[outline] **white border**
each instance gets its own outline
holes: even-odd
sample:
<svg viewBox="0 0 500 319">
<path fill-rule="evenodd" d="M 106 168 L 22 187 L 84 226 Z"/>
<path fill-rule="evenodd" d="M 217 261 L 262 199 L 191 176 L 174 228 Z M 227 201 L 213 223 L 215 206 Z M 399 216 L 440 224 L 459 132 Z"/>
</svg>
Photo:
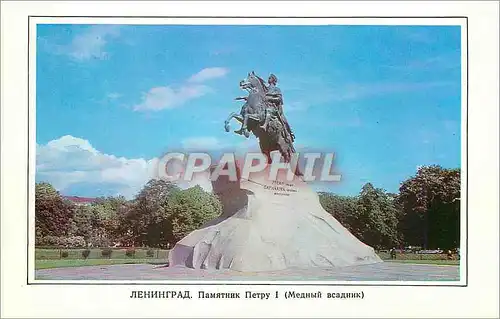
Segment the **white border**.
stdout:
<svg viewBox="0 0 500 319">
<path fill-rule="evenodd" d="M 307 317 L 425 317 L 487 317 L 498 318 L 498 196 L 498 38 L 498 2 L 454 2 L 450 1 L 414 2 L 289 2 L 261 2 L 224 2 L 219 3 L 201 2 L 180 3 L 176 2 L 101 2 L 2 2 L 2 91 L 1 126 L 2 132 L 1 175 L 1 236 L 2 240 L 1 255 L 1 317 L 107 317 L 231 317 Z M 469 16 L 469 157 L 468 196 L 469 216 L 468 287 L 388 287 L 374 286 L 324 287 L 304 286 L 300 287 L 246 286 L 212 286 L 199 287 L 171 286 L 119 286 L 101 285 L 55 286 L 26 285 L 26 181 L 27 109 L 23 107 L 27 97 L 26 40 L 28 15 L 149 15 L 251 15 L 256 16 L 264 13 L 272 15 L 306 16 L 416 16 Z M 365 300 L 270 300 L 266 301 L 244 300 L 203 300 L 129 299 L 130 291 L 143 289 L 167 290 L 216 291 L 266 291 L 279 290 L 359 292 L 364 290 Z"/>
<path fill-rule="evenodd" d="M 465 127 L 467 102 L 466 95 L 467 45 L 466 18 L 414 18 L 410 19 L 390 18 L 318 18 L 314 19 L 306 18 L 181 18 L 67 18 L 42 17 L 30 17 L 30 39 L 37 39 L 36 32 L 38 24 L 99 24 L 148 25 L 219 25 L 223 24 L 234 25 L 348 25 L 356 24 L 361 25 L 448 25 L 461 26 L 463 43 L 461 52 L 462 58 L 462 70 L 463 74 L 462 81 L 462 127 Z M 358 281 L 271 281 L 275 285 L 360 285 L 423 286 L 427 285 L 436 286 L 462 286 L 466 284 L 466 265 L 467 251 L 465 245 L 461 245 L 460 279 L 456 281 Z M 167 281 L 138 280 L 130 281 L 82 280 L 35 280 L 34 260 L 35 252 L 33 236 L 30 236 L 29 263 L 29 283 L 43 284 L 48 283 L 80 284 L 89 283 L 111 284 L 115 283 L 168 284 L 242 284 L 246 285 L 269 284 L 270 281 L 241 281 L 234 280 L 226 281 L 189 281 L 183 280 Z M 35 128 L 36 96 L 36 42 L 30 42 L 30 154 L 35 154 L 36 146 Z M 461 243 L 465 243 L 466 200 L 461 206 Z M 30 157 L 30 174 L 31 189 L 34 190 L 35 180 L 35 156 Z M 29 227 L 34 235 L 34 223 L 35 217 L 33 199 L 30 208 Z M 465 129 L 462 129 L 462 161 L 465 161 L 465 144 L 466 140 Z M 466 166 L 462 164 L 462 176 L 466 176 Z M 466 193 L 465 183 L 462 183 L 461 195 Z"/>
<path fill-rule="evenodd" d="M 467 239 L 468 229 L 467 219 L 468 217 L 468 199 L 467 197 L 468 191 L 467 187 L 468 183 L 467 179 L 468 173 L 467 169 L 468 167 L 467 157 L 469 149 L 467 149 L 469 136 L 467 131 L 468 115 L 468 111 L 470 107 L 468 104 L 468 66 L 468 42 L 467 33 L 468 35 L 467 25 L 462 26 L 461 39 L 461 63 L 462 67 L 461 78 L 462 82 L 461 99 L 461 172 L 460 209 L 460 255 L 461 260 L 460 265 L 460 281 L 467 283 L 468 251 Z"/>
<path fill-rule="evenodd" d="M 465 17 L 445 18 L 447 17 L 433 18 L 397 18 L 383 17 L 379 18 L 361 17 L 357 18 L 345 17 L 305 17 L 301 16 L 293 17 L 241 17 L 235 16 L 225 17 L 217 15 L 217 17 L 122 17 L 104 18 L 99 16 L 91 17 L 76 17 L 72 18 L 64 17 L 31 17 L 32 23 L 47 24 L 111 24 L 156 25 L 413 25 L 446 26 L 465 25 Z"/>
<path fill-rule="evenodd" d="M 29 190 L 28 188 L 29 198 L 28 206 L 29 211 L 28 228 L 30 232 L 28 235 L 28 283 L 34 282 L 35 266 L 35 236 L 32 235 L 35 234 L 35 188 L 36 182 L 35 178 L 36 174 L 36 59 L 36 50 L 37 46 L 35 41 L 37 40 L 36 25 L 30 21 L 29 26 L 29 44 L 28 48 L 29 52 L 29 76 L 28 78 L 29 86 L 28 90 L 29 94 L 29 113 L 28 117 L 29 125 L 29 158 L 28 162 L 29 172 Z"/>
</svg>

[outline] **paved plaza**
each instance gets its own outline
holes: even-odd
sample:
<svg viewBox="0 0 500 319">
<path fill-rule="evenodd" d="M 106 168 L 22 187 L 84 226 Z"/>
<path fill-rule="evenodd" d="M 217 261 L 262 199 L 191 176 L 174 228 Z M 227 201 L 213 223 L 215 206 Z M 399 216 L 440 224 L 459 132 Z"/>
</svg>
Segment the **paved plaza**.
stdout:
<svg viewBox="0 0 500 319">
<path fill-rule="evenodd" d="M 265 272 L 238 272 L 227 270 L 203 270 L 180 267 L 168 267 L 148 264 L 91 266 L 60 268 L 37 270 L 35 276 L 36 280 L 169 280 L 184 280 L 223 281 L 232 280 L 243 281 L 247 280 L 260 281 L 385 281 L 459 281 L 459 266 L 408 264 L 388 262 L 374 264 L 354 266 L 349 267 L 324 269 L 320 268 L 308 269 L 290 269 L 281 271 Z"/>
</svg>

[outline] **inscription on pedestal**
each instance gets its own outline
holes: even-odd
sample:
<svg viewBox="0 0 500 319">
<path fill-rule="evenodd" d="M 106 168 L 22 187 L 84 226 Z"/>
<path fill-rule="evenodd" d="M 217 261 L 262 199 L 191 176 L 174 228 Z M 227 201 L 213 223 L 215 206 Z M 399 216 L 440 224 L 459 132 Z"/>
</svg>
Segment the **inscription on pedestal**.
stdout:
<svg viewBox="0 0 500 319">
<path fill-rule="evenodd" d="M 295 193 L 298 191 L 295 185 L 291 183 L 289 183 L 278 181 L 274 181 L 273 180 L 272 185 L 264 185 L 264 190 L 270 191 L 273 192 L 273 195 L 284 196 L 291 196 L 289 195 Z"/>
</svg>

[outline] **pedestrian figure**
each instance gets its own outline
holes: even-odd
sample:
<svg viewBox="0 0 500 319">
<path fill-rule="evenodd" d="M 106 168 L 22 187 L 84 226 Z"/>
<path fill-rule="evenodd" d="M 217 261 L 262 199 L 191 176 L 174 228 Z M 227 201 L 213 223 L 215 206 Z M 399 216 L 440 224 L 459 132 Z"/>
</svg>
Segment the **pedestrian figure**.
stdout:
<svg viewBox="0 0 500 319">
<path fill-rule="evenodd" d="M 391 259 L 396 259 L 396 251 L 393 247 L 390 252 L 391 256 Z"/>
</svg>

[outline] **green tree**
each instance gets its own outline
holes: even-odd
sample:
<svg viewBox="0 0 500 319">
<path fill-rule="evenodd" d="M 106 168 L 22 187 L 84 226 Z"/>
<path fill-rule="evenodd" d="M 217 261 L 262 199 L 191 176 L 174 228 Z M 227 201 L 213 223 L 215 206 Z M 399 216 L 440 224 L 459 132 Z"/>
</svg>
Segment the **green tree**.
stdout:
<svg viewBox="0 0 500 319">
<path fill-rule="evenodd" d="M 452 248 L 459 247 L 460 229 L 460 169 L 445 169 L 436 165 L 420 167 L 415 175 L 403 182 L 400 187 L 400 193 L 397 200 L 403 211 L 400 222 L 400 228 L 406 244 L 415 245 L 421 245 L 425 248 Z"/>
<path fill-rule="evenodd" d="M 97 199 L 91 206 L 91 214 L 92 241 L 94 245 L 101 246 L 108 246 L 120 240 L 121 236 L 120 218 L 119 215 L 123 210 L 122 208 L 127 204 L 127 200 L 123 196 L 117 197 L 102 197 Z"/>
<path fill-rule="evenodd" d="M 181 190 L 175 184 L 162 180 L 157 180 L 153 179 L 148 182 L 139 193 L 131 204 L 130 208 L 126 214 L 124 222 L 129 231 L 126 232 L 128 238 L 132 240 L 135 245 L 147 245 L 153 247 L 161 247 L 166 244 L 165 232 L 164 225 L 166 217 L 165 206 L 169 196 Z"/>
<path fill-rule="evenodd" d="M 371 183 L 367 183 L 363 187 L 360 193 L 358 201 L 358 211 L 359 213 L 356 228 L 359 232 L 362 241 L 375 248 L 379 249 L 392 247 L 399 244 L 398 225 L 398 217 L 399 213 L 393 197 L 382 189 L 374 188 Z"/>
<path fill-rule="evenodd" d="M 37 239 L 46 236 L 67 236 L 71 230 L 71 226 L 74 209 L 74 205 L 70 202 L 64 199 L 54 188 L 51 184 L 43 182 L 41 183 L 37 183 L 35 187 L 35 222 Z"/>
<path fill-rule="evenodd" d="M 93 222 L 93 212 L 91 207 L 85 206 L 77 206 L 75 209 L 73 219 L 73 230 L 71 235 L 76 236 L 82 236 L 87 244 L 89 242 L 93 233 L 92 220 Z"/>
<path fill-rule="evenodd" d="M 113 197 L 114 196 L 111 196 L 107 197 L 100 197 L 95 200 L 92 204 L 92 206 L 99 206 L 103 208 L 102 214 L 103 212 L 104 216 L 102 217 L 109 217 L 105 215 L 107 214 L 111 216 L 119 210 L 123 205 L 127 203 L 127 201 L 125 197 L 121 196 Z"/>
<path fill-rule="evenodd" d="M 117 226 L 115 236 L 117 242 L 118 242 L 125 246 L 134 246 L 136 238 L 133 231 L 135 219 L 131 218 L 135 212 L 136 206 L 134 201 L 128 201 L 118 208 L 116 219 L 116 224 Z"/>
<path fill-rule="evenodd" d="M 209 221 L 219 216 L 222 211 L 222 206 L 217 196 L 211 193 L 205 192 L 199 185 L 191 188 L 173 193 L 170 197 L 165 206 L 165 211 L 167 217 L 163 226 L 166 232 L 166 238 L 167 242 L 174 244 L 188 234 L 193 231 L 199 228 Z"/>
<path fill-rule="evenodd" d="M 349 196 L 341 196 L 330 193 L 325 192 L 321 192 L 317 195 L 319 195 L 320 202 L 324 209 L 330 214 L 353 234 L 357 237 L 361 235 L 361 229 L 359 229 L 359 224 L 357 221 L 359 218 L 357 203 L 357 198 Z"/>
<path fill-rule="evenodd" d="M 365 243 L 378 249 L 391 247 L 399 243 L 398 224 L 398 219 L 399 211 L 394 199 L 395 195 L 373 187 L 372 183 L 367 183 L 363 187 L 358 197 L 340 196 L 328 193 L 320 193 L 319 195 L 322 206 L 327 211 L 355 236 Z"/>
</svg>

